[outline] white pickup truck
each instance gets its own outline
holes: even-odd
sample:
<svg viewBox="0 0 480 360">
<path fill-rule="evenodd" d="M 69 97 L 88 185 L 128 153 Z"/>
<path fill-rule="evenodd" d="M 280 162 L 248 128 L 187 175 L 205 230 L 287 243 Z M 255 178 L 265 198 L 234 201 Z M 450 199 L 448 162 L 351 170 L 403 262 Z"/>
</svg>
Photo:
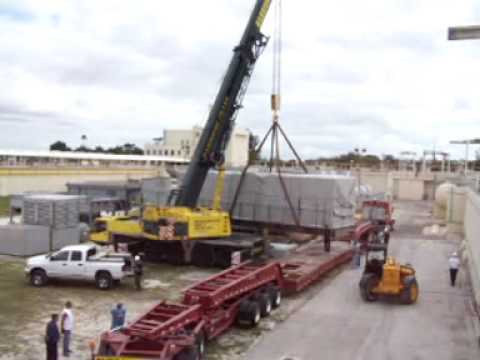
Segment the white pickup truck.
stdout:
<svg viewBox="0 0 480 360">
<path fill-rule="evenodd" d="M 96 282 L 97 287 L 103 290 L 107 290 L 124 278 L 133 275 L 133 259 L 130 254 L 124 253 L 107 252 L 93 244 L 83 244 L 67 246 L 54 253 L 36 256 L 29 258 L 26 263 L 25 272 L 32 285 L 37 286 L 42 286 L 46 284 L 49 278 L 64 279 L 92 280 Z"/>
</svg>

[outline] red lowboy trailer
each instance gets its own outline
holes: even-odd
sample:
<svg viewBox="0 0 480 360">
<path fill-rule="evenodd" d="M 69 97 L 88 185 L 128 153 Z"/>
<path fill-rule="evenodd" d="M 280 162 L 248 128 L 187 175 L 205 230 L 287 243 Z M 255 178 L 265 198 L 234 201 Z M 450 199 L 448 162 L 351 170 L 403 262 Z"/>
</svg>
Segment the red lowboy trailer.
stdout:
<svg viewBox="0 0 480 360">
<path fill-rule="evenodd" d="M 308 246 L 282 261 L 248 262 L 235 266 L 197 283 L 185 290 L 182 302 L 178 304 L 161 302 L 123 329 L 113 330 L 101 334 L 96 360 L 114 359 L 195 360 L 202 359 L 205 348 L 205 341 L 212 339 L 229 329 L 234 323 L 246 327 L 256 326 L 262 317 L 268 316 L 272 310 L 280 305 L 283 293 L 289 295 L 303 290 L 328 272 L 351 259 L 352 251 L 347 247 L 327 253 L 323 251 L 323 244 L 318 243 L 313 246 Z"/>
</svg>

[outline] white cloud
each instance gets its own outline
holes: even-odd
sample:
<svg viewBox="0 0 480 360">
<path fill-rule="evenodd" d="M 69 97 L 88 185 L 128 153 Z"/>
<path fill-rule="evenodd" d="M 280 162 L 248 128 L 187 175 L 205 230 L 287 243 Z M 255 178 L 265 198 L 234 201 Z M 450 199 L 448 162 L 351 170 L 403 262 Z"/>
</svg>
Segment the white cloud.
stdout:
<svg viewBox="0 0 480 360">
<path fill-rule="evenodd" d="M 187 127 L 204 122 L 208 104 L 212 102 L 234 47 L 240 37 L 254 0 L 215 0 L 170 2 L 143 0 L 130 1 L 58 0 L 0 0 L 0 101 L 1 147 L 26 148 L 45 148 L 58 138 L 77 145 L 81 134 L 86 133 L 91 143 L 108 146 L 132 140 L 140 145 L 161 133 L 164 128 Z M 337 153 L 360 146 L 378 154 L 413 150 L 419 153 L 434 146 L 462 157 L 463 148 L 447 144 L 451 139 L 480 136 L 480 104 L 478 96 L 480 42 L 447 42 L 446 37 L 447 26 L 480 23 L 480 9 L 474 0 L 449 1 L 445 0 L 340 0 L 329 2 L 284 0 L 283 108 L 282 124 L 294 141 L 300 153 L 307 157 Z M 259 61 L 237 124 L 263 135 L 270 123 L 269 96 L 271 85 L 271 47 Z M 263 27 L 266 34 L 272 34 L 272 15 Z"/>
</svg>

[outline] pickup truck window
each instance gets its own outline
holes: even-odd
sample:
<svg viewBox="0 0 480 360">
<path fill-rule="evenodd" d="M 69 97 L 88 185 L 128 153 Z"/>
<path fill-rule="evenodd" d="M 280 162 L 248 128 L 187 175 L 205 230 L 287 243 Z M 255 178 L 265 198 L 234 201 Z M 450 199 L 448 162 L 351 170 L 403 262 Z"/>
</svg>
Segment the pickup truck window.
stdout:
<svg viewBox="0 0 480 360">
<path fill-rule="evenodd" d="M 71 261 L 82 261 L 82 252 L 78 251 L 72 251 L 71 257 Z"/>
<path fill-rule="evenodd" d="M 67 251 L 62 251 L 54 255 L 49 259 L 52 261 L 67 261 L 68 259 L 69 252 Z"/>
<path fill-rule="evenodd" d="M 95 255 L 96 253 L 96 248 L 94 247 L 90 249 L 87 252 L 87 260 L 91 257 Z"/>
</svg>

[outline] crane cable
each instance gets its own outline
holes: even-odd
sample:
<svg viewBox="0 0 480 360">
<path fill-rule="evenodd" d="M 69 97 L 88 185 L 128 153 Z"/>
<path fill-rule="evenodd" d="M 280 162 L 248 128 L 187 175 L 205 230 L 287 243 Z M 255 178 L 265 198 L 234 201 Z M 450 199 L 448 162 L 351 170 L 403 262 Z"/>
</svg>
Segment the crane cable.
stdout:
<svg viewBox="0 0 480 360">
<path fill-rule="evenodd" d="M 273 66 L 272 87 L 271 106 L 273 114 L 273 120 L 275 123 L 279 119 L 281 92 L 281 80 L 282 50 L 282 0 L 277 0 L 274 13 L 274 29 L 273 52 Z"/>
</svg>

